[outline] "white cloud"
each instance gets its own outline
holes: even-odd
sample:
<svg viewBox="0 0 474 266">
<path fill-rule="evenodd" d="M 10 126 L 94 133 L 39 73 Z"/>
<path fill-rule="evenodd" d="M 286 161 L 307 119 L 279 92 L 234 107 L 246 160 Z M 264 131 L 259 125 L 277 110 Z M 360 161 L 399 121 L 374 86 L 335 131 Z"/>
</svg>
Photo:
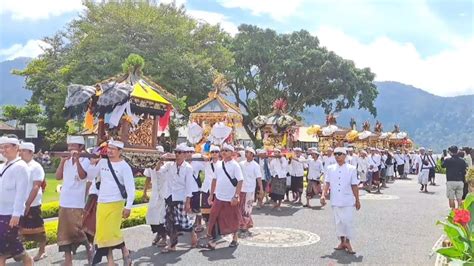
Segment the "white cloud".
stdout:
<svg viewBox="0 0 474 266">
<path fill-rule="evenodd" d="M 229 18 L 224 15 L 219 13 L 205 11 L 195 10 L 188 10 L 187 13 L 192 17 L 196 19 L 205 21 L 210 24 L 220 24 L 221 28 L 223 29 L 229 33 L 234 36 L 238 31 L 238 29 L 236 25 L 227 19 Z"/>
<path fill-rule="evenodd" d="M 79 11 L 83 9 L 84 7 L 81 0 L 1 0 L 0 14 L 6 13 L 11 15 L 12 19 L 17 20 L 32 20 L 47 19 L 52 16 L 58 16 L 68 12 Z"/>
<path fill-rule="evenodd" d="M 273 19 L 278 20 L 282 20 L 295 14 L 298 8 L 303 2 L 303 0 L 217 0 L 221 5 L 227 8 L 239 8 L 245 10 L 250 10 L 253 15 L 259 15 L 266 14 L 270 15 Z"/>
<path fill-rule="evenodd" d="M 5 49 L 0 49 L 0 58 L 8 60 L 11 60 L 20 57 L 27 57 L 34 58 L 38 56 L 39 54 L 43 53 L 43 51 L 42 47 L 45 48 L 49 45 L 48 44 L 41 40 L 29 40 L 26 44 L 22 45 L 23 44 L 15 44 Z"/>
<path fill-rule="evenodd" d="M 326 27 L 321 27 L 316 33 L 321 42 L 321 44 L 334 51 L 344 58 L 353 60 L 358 67 L 370 67 L 372 71 L 376 74 L 376 80 L 382 81 L 386 80 L 403 82 L 441 96 L 451 96 L 465 94 L 474 92 L 474 80 L 472 77 L 472 70 L 474 66 L 474 37 L 460 41 L 459 38 L 451 48 L 423 58 L 412 43 L 400 43 L 385 37 L 379 37 L 370 43 L 365 44 L 337 29 Z"/>
</svg>

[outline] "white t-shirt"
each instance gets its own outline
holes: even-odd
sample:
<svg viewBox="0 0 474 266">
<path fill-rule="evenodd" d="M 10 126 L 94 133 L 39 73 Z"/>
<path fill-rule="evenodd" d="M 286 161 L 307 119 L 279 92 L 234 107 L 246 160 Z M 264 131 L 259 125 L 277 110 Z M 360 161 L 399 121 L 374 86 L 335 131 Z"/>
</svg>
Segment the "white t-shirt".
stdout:
<svg viewBox="0 0 474 266">
<path fill-rule="evenodd" d="M 304 176 L 304 169 L 306 166 L 304 162 L 308 161 L 306 159 L 302 154 L 299 158 L 296 158 L 300 161 L 292 160 L 289 166 L 290 170 L 290 174 L 293 176 L 300 177 Z"/>
<path fill-rule="evenodd" d="M 208 193 L 211 187 L 212 181 L 214 178 L 215 180 L 215 169 L 216 165 L 222 163 L 218 160 L 216 163 L 212 162 L 207 162 L 205 168 L 205 178 L 201 188 L 202 193 L 203 192 Z M 214 167 L 214 171 L 212 167 L 212 165 Z"/>
<path fill-rule="evenodd" d="M 96 166 L 92 166 L 88 173 L 95 176 L 99 175 L 101 184 L 98 193 L 98 203 L 106 203 L 115 202 L 119 201 L 124 200 L 121 194 L 118 186 L 114 178 L 108 165 L 107 159 L 101 159 Z M 134 180 L 133 173 L 131 168 L 126 161 L 122 160 L 118 162 L 111 162 L 113 168 L 119 182 L 124 185 L 127 193 L 127 196 L 125 208 L 131 209 L 135 196 L 135 185 Z"/>
<path fill-rule="evenodd" d="M 88 181 L 90 182 L 91 177 L 89 175 L 84 179 L 80 179 L 77 169 L 77 165 L 72 163 L 72 159 L 68 159 L 64 164 L 63 175 L 63 183 L 61 189 L 59 202 L 61 207 L 68 208 L 84 208 L 85 204 L 86 190 L 86 186 Z M 89 159 L 84 158 L 80 158 L 79 162 L 84 170 L 84 171 L 88 172 L 90 165 Z"/>
<path fill-rule="evenodd" d="M 322 162 L 319 158 L 316 160 L 315 160 L 312 158 L 308 160 L 308 176 L 307 176 L 309 180 L 320 180 L 320 178 L 323 172 L 323 166 Z"/>
<path fill-rule="evenodd" d="M 43 168 L 39 163 L 34 160 L 32 160 L 27 164 L 29 168 L 29 178 L 27 190 L 28 195 L 27 198 L 28 200 L 29 194 L 33 187 L 33 183 L 37 181 L 43 182 L 41 181 L 43 181 L 45 177 L 45 173 Z M 35 198 L 31 203 L 31 207 L 38 206 L 42 204 L 42 194 L 43 192 L 41 188 L 40 188 Z"/>
<path fill-rule="evenodd" d="M 368 156 L 369 168 L 369 172 L 375 172 L 379 171 L 379 168 L 378 168 L 381 163 L 381 156 L 377 154 L 372 155 Z M 372 168 L 369 167 L 372 166 Z"/>
<path fill-rule="evenodd" d="M 405 164 L 405 160 L 404 155 L 400 154 L 395 154 L 394 157 L 397 165 L 401 165 Z"/>
<path fill-rule="evenodd" d="M 338 164 L 332 165 L 327 168 L 327 173 L 325 173 L 325 182 L 330 184 L 331 191 L 330 196 L 331 205 L 338 207 L 347 207 L 355 205 L 355 197 L 352 190 L 352 185 L 359 185 L 359 180 L 357 176 L 357 172 L 355 167 L 346 163 L 341 166 Z"/>
<path fill-rule="evenodd" d="M 216 186 L 215 193 L 218 200 L 230 202 L 234 196 L 236 191 L 236 187 L 234 187 L 223 169 L 222 164 L 224 162 L 226 170 L 230 177 L 238 181 L 242 181 L 243 179 L 242 171 L 240 165 L 234 160 L 230 160 L 232 161 L 226 162 L 222 161 L 215 166 L 215 172 Z"/>
<path fill-rule="evenodd" d="M 283 179 L 281 178 L 286 178 L 286 175 L 288 171 L 288 162 L 286 158 L 282 156 L 281 158 L 273 158 L 270 160 L 269 167 L 272 177 L 274 177 L 278 176 L 278 178 Z"/>
<path fill-rule="evenodd" d="M 262 178 L 262 174 L 261 173 L 259 164 L 253 160 L 250 162 L 246 161 L 239 162 L 242 169 L 243 179 L 244 177 L 244 179 L 241 191 L 244 192 L 254 192 L 256 188 L 256 182 L 257 178 Z"/>
<path fill-rule="evenodd" d="M 18 217 L 23 216 L 25 208 L 25 203 L 28 197 L 27 188 L 29 177 L 29 172 L 27 164 L 18 157 L 7 164 L 3 164 L 0 168 L 0 173 L 2 173 L 2 177 L 0 179 L 0 215 L 10 215 Z"/>
</svg>

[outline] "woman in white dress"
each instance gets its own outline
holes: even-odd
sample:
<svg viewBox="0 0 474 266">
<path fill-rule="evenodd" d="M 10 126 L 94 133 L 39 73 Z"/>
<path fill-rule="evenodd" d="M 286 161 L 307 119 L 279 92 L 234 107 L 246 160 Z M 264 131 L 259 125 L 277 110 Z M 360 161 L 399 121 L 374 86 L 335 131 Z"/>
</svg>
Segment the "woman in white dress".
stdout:
<svg viewBox="0 0 474 266">
<path fill-rule="evenodd" d="M 158 171 L 161 166 L 161 164 L 154 169 L 149 168 L 145 169 L 144 174 L 147 178 L 145 183 L 143 197 L 148 199 L 147 190 L 151 180 L 151 196 L 149 200 L 146 218 L 146 223 L 150 225 L 153 233 L 156 233 L 156 236 L 152 243 L 153 244 L 161 247 L 166 246 L 166 239 L 167 241 L 165 226 L 165 216 L 166 212 L 165 197 L 167 194 L 167 187 L 166 176 Z"/>
</svg>

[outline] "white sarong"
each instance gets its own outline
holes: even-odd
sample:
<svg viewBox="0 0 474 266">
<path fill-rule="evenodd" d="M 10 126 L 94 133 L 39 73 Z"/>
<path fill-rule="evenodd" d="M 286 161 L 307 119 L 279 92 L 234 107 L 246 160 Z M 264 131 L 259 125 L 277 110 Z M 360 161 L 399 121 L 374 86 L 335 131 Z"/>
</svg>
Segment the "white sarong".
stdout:
<svg viewBox="0 0 474 266">
<path fill-rule="evenodd" d="M 429 169 L 424 169 L 422 170 L 421 170 L 418 176 L 418 180 L 419 184 L 426 185 L 428 184 L 429 176 Z"/>
<path fill-rule="evenodd" d="M 353 219 L 355 208 L 354 206 L 341 207 L 333 206 L 332 207 L 333 211 L 335 220 L 336 230 L 336 235 L 339 241 L 341 237 L 345 237 L 350 240 L 353 240 L 354 235 L 353 224 Z"/>
</svg>

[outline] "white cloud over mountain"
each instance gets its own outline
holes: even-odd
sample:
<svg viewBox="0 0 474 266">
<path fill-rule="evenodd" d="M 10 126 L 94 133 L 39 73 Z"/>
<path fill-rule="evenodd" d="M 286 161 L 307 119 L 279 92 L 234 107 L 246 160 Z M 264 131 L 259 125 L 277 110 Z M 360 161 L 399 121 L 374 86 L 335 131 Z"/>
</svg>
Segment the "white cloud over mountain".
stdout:
<svg viewBox="0 0 474 266">
<path fill-rule="evenodd" d="M 358 67 L 370 67 L 372 72 L 376 73 L 376 80 L 383 81 L 389 80 L 403 82 L 423 89 L 437 95 L 447 96 L 451 96 L 463 94 L 474 93 L 474 80 L 472 77 L 472 70 L 474 66 L 474 38 L 463 40 L 457 40 L 453 47 L 423 58 L 412 43 L 401 43 L 382 36 L 367 44 L 362 43 L 355 38 L 346 34 L 342 31 L 328 27 L 322 27 L 314 33 L 320 39 L 321 44 L 334 51 L 344 58 L 353 60 Z"/>
<path fill-rule="evenodd" d="M 34 58 L 36 57 L 43 52 L 43 48 L 41 47 L 46 48 L 48 44 L 41 40 L 30 40 L 25 44 L 15 44 L 9 47 L 10 48 L 0 49 L 0 58 L 4 58 L 8 60 L 14 59 L 20 57 L 27 57 Z"/>
</svg>

